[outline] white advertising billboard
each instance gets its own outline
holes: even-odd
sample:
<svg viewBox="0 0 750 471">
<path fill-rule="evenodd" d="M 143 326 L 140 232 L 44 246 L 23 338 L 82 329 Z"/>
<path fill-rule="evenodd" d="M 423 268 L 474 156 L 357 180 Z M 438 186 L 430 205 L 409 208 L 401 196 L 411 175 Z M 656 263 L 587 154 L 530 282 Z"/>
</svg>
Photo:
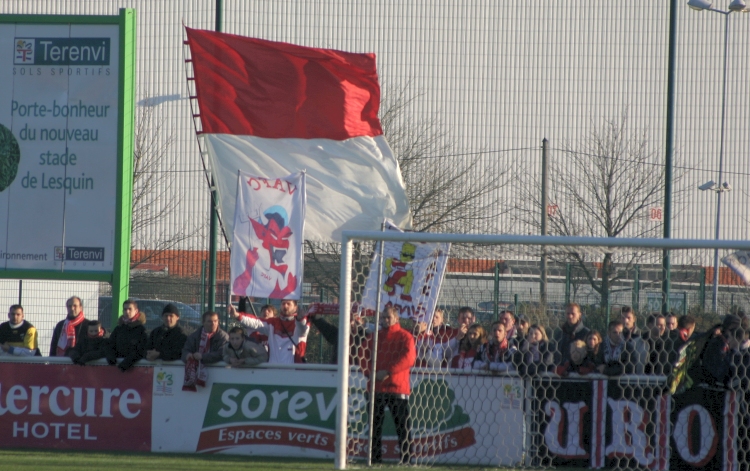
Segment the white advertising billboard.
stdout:
<svg viewBox="0 0 750 471">
<path fill-rule="evenodd" d="M 119 104 L 120 27 L 116 24 L 32 24 L 22 23 L 0 23 L 0 103 L 0 229 L 0 270 L 84 271 L 113 273 L 115 260 L 115 236 L 117 219 Z"/>
</svg>

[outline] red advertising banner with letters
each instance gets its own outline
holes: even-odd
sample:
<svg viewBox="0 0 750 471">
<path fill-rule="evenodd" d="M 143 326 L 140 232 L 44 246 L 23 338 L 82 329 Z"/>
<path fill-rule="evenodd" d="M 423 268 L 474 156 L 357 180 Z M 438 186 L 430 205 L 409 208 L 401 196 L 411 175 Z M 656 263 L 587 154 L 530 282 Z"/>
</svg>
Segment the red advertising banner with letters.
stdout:
<svg viewBox="0 0 750 471">
<path fill-rule="evenodd" d="M 153 367 L 137 367 L 123 373 L 117 368 L 109 366 L 79 366 L 71 364 L 0 363 L 0 447 L 151 451 L 151 431 Z"/>
</svg>

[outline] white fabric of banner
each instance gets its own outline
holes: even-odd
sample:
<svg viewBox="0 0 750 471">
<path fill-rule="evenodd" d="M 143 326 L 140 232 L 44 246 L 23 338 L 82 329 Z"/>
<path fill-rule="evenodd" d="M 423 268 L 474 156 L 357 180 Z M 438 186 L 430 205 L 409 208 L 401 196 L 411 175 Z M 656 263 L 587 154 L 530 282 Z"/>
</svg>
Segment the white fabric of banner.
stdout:
<svg viewBox="0 0 750 471">
<path fill-rule="evenodd" d="M 236 201 L 234 214 L 233 235 L 230 265 L 233 295 L 279 299 L 300 299 L 302 294 L 303 258 L 302 244 L 305 221 L 305 174 L 301 172 L 282 177 L 250 175 L 244 172 L 235 172 Z"/>
<path fill-rule="evenodd" d="M 722 261 L 725 265 L 729 266 L 746 284 L 750 284 L 750 252 L 744 251 L 738 251 L 723 258 Z"/>
<path fill-rule="evenodd" d="M 237 169 L 256 175 L 283 175 L 304 171 L 307 176 L 307 214 L 304 239 L 321 242 L 340 242 L 343 230 L 379 230 L 383 218 L 390 218 L 398 225 L 407 229 L 411 227 L 411 215 L 405 189 L 396 160 L 383 136 L 372 137 L 366 136 L 339 141 L 327 139 L 272 139 L 241 135 L 217 134 L 205 134 L 212 170 L 216 181 L 223 224 L 228 236 L 234 232 L 231 217 L 234 213 Z"/>
</svg>

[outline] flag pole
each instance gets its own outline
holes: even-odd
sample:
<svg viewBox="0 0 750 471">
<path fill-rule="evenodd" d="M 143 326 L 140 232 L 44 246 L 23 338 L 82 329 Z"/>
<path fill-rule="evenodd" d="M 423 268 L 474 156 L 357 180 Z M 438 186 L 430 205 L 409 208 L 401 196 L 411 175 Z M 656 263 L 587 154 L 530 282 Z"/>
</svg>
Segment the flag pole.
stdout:
<svg viewBox="0 0 750 471">
<path fill-rule="evenodd" d="M 209 239 L 209 277 L 208 310 L 215 312 L 217 264 L 217 230 L 218 224 L 217 193 L 216 189 L 215 176 L 212 171 L 210 186 L 210 216 Z M 223 0 L 216 0 L 215 9 L 215 29 L 218 33 L 222 31 L 222 20 Z"/>
</svg>

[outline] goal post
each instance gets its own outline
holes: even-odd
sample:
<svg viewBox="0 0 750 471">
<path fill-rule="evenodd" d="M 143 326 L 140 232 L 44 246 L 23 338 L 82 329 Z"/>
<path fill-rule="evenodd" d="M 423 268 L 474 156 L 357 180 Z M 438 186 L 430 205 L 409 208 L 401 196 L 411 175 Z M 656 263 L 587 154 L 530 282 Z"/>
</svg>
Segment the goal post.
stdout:
<svg viewBox="0 0 750 471">
<path fill-rule="evenodd" d="M 375 352 L 359 353 L 349 345 L 353 307 L 362 299 L 363 281 L 368 275 L 369 266 L 366 266 L 379 242 L 391 242 L 416 244 L 431 243 L 451 243 L 455 252 L 450 254 L 454 268 L 461 263 L 483 260 L 482 284 L 478 282 L 479 276 L 462 275 L 473 280 L 461 288 L 465 292 L 460 295 L 451 294 L 444 287 L 439 305 L 452 315 L 459 305 L 469 305 L 478 313 L 477 321 L 488 325 L 490 321 L 496 321 L 499 313 L 508 310 L 519 318 L 535 319 L 541 312 L 550 329 L 559 328 L 564 320 L 563 303 L 551 301 L 545 296 L 543 305 L 533 299 L 541 300 L 539 291 L 520 300 L 517 294 L 505 301 L 498 294 L 498 268 L 500 259 L 513 266 L 506 278 L 532 293 L 534 280 L 540 279 L 539 264 L 541 255 L 562 260 L 572 255 L 565 251 L 574 247 L 578 254 L 632 253 L 636 248 L 645 254 L 638 260 L 651 261 L 654 268 L 662 250 L 690 252 L 686 260 L 699 264 L 703 253 L 717 249 L 727 251 L 750 251 L 750 241 L 718 240 L 569 237 L 537 236 L 450 234 L 354 231 L 344 231 L 342 235 L 339 296 L 338 401 L 336 428 L 335 469 L 345 469 L 353 460 L 366 464 L 371 443 L 363 443 L 362 436 L 366 437 L 369 425 L 365 423 L 367 414 L 356 414 L 361 401 L 370 401 L 369 393 L 356 393 L 364 389 L 368 381 L 360 368 L 367 355 L 376 356 Z M 418 365 L 413 376 L 420 384 L 430 380 L 430 386 L 420 389 L 420 393 L 433 394 L 428 399 L 419 401 L 419 408 L 435 407 L 446 391 L 453 397 L 461 394 L 460 387 L 486 388 L 475 394 L 484 399 L 500 383 L 504 400 L 517 401 L 515 405 L 523 419 L 514 418 L 512 424 L 495 423 L 489 425 L 500 427 L 491 433 L 503 434 L 504 444 L 517 451 L 517 461 L 509 463 L 501 451 L 493 451 L 491 440 L 486 440 L 484 453 L 491 459 L 487 465 L 508 465 L 539 467 L 554 467 L 553 454 L 538 423 L 539 414 L 546 414 L 554 420 L 556 407 L 547 398 L 561 386 L 554 373 L 538 378 L 524 378 L 516 372 L 500 376 L 490 371 L 477 375 L 469 374 L 445 363 L 436 365 Z M 598 400 L 616 409 L 615 395 L 641 394 L 649 398 L 633 407 L 660 414 L 662 421 L 644 426 L 648 433 L 647 440 L 660 443 L 662 451 L 668 447 L 664 427 L 669 427 L 668 400 L 659 393 L 667 380 L 666 375 L 646 377 L 641 374 L 634 374 L 613 383 L 604 376 L 594 375 L 588 383 L 571 387 L 562 379 L 565 388 L 574 391 L 577 386 L 583 391 L 592 391 L 592 400 Z M 607 306 L 592 302 L 602 312 L 606 312 L 606 323 L 602 317 L 599 325 L 605 327 L 610 324 L 609 313 L 620 306 L 630 305 L 639 292 L 655 291 L 656 283 L 649 287 L 637 282 L 626 285 L 607 285 Z M 669 454 L 659 456 L 649 444 L 639 456 L 633 456 L 629 437 L 625 453 L 631 453 L 625 461 L 612 461 L 623 470 L 633 463 L 659 469 L 668 469 Z M 617 446 L 611 447 L 599 439 L 597 461 L 586 462 L 603 466 L 608 456 L 614 456 L 621 452 Z M 472 413 L 489 421 L 495 412 L 492 406 L 473 399 L 474 403 L 464 407 L 475 407 Z M 439 441 L 449 442 L 457 436 L 442 430 L 435 444 L 425 444 L 424 438 L 415 437 L 414 441 L 426 450 L 443 446 Z M 428 465 L 441 462 L 438 457 L 412 452 L 411 464 Z M 560 293 L 565 283 L 565 302 L 572 300 L 569 290 L 570 272 L 566 275 L 562 269 L 559 276 Z M 431 414 L 429 410 L 419 410 L 412 421 L 427 420 L 444 412 Z M 491 286 L 492 278 L 488 267 L 494 267 L 494 293 L 475 294 Z M 437 424 L 423 423 L 416 426 L 419 430 L 438 429 Z M 546 385 L 547 391 L 538 392 L 534 385 L 541 383 Z M 602 268 L 597 268 L 596 262 L 591 262 L 594 272 L 602 276 Z M 354 358 L 356 364 L 350 364 L 350 355 L 361 355 Z M 359 267 L 355 269 L 355 260 L 358 256 Z M 468 463 L 475 457 L 464 456 Z M 640 316 L 639 324 L 643 324 L 645 316 Z M 483 433 L 489 433 L 485 421 Z M 362 422 L 353 426 L 352 419 Z M 359 433 L 358 437 L 352 438 L 351 433 Z M 522 385 L 516 394 L 515 389 L 518 384 Z M 682 298 L 686 304 L 688 298 L 685 294 Z M 456 405 L 448 405 L 452 412 Z M 661 465 L 654 464 L 661 458 Z M 607 428 L 615 426 L 607 422 Z M 625 411 L 631 406 L 623 405 Z M 561 425 L 560 431 L 568 429 Z M 378 326 L 369 326 L 370 331 Z M 359 244 L 355 253 L 355 243 Z M 540 446 L 545 450 L 539 453 Z"/>
</svg>

